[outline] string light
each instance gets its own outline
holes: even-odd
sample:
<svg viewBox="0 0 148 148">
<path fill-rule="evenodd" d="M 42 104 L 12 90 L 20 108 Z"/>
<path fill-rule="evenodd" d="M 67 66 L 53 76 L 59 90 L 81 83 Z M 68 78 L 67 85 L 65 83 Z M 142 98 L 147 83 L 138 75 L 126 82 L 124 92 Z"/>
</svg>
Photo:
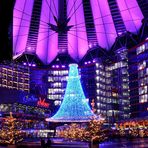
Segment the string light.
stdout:
<svg viewBox="0 0 148 148">
<path fill-rule="evenodd" d="M 16 120 L 12 115 L 12 112 L 10 112 L 10 116 L 6 118 L 5 119 L 2 125 L 3 125 L 1 130 L 0 131 L 0 143 L 5 144 L 15 144 L 23 140 L 22 136 L 23 134 L 21 130 L 22 125 L 17 121 Z M 18 129 L 19 128 L 21 129 Z"/>
<path fill-rule="evenodd" d="M 90 141 L 94 143 L 94 142 L 99 143 L 105 141 L 107 138 L 106 134 L 107 130 L 103 128 L 103 125 L 105 121 L 103 120 L 95 119 L 95 118 L 91 120 L 87 123 L 85 123 L 85 126 L 81 126 L 83 125 L 78 123 L 73 123 L 69 125 L 63 127 L 65 128 L 57 130 L 57 135 L 58 137 L 67 138 L 73 140 L 89 141 L 90 143 Z"/>
<path fill-rule="evenodd" d="M 113 133 L 117 136 L 123 137 L 127 136 L 132 137 L 148 137 L 147 126 L 148 128 L 148 120 L 146 119 L 140 119 L 142 120 L 129 121 L 117 124 L 116 125 L 116 131 L 115 129 Z"/>
</svg>

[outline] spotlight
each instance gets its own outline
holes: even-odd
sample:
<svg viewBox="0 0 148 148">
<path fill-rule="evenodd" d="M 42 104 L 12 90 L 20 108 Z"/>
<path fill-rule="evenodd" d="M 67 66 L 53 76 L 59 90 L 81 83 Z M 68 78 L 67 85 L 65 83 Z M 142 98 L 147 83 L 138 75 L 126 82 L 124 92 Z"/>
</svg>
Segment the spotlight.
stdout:
<svg viewBox="0 0 148 148">
<path fill-rule="evenodd" d="M 31 50 L 31 47 L 27 47 L 28 50 Z"/>
<path fill-rule="evenodd" d="M 123 32 L 118 32 L 118 35 L 121 35 L 122 33 Z"/>
<path fill-rule="evenodd" d="M 32 64 L 33 67 L 36 67 L 36 64 Z"/>
<path fill-rule="evenodd" d="M 49 122 L 50 121 L 49 118 L 46 118 L 45 121 Z"/>
<path fill-rule="evenodd" d="M 90 42 L 88 46 L 90 47 L 88 48 L 92 48 L 92 44 Z"/>
</svg>

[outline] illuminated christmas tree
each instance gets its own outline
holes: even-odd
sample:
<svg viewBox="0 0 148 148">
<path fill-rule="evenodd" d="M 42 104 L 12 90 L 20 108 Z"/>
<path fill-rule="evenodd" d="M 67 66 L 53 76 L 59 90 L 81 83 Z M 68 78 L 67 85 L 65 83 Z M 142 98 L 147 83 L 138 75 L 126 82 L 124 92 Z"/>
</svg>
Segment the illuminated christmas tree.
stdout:
<svg viewBox="0 0 148 148">
<path fill-rule="evenodd" d="M 107 135 L 106 137 L 108 130 L 104 128 L 103 129 L 103 125 L 105 121 L 104 119 L 99 120 L 101 119 L 95 119 L 95 118 L 91 120 L 88 124 L 85 130 L 84 129 L 84 134 L 83 139 L 87 141 L 92 141 L 98 143 L 105 141 L 107 139 Z"/>
<path fill-rule="evenodd" d="M 68 80 L 66 89 L 63 101 L 59 109 L 56 114 L 52 117 L 47 119 L 47 121 L 56 122 L 87 122 L 91 120 L 95 115 L 94 114 L 91 110 L 88 104 L 88 102 L 85 96 L 80 82 L 80 78 L 78 70 L 78 65 L 76 64 L 70 64 L 69 67 L 70 67 L 69 72 Z"/>
<path fill-rule="evenodd" d="M 107 129 L 103 128 L 103 123 L 104 125 L 105 120 L 101 119 L 102 120 L 96 119 L 95 118 L 93 119 L 86 124 L 84 125 L 86 126 L 81 126 L 81 124 L 77 123 L 73 123 L 69 125 L 66 126 L 68 127 L 64 127 L 63 130 L 59 130 L 57 134 L 58 137 L 60 137 L 72 140 L 78 140 L 92 142 L 93 145 L 94 143 L 98 144 L 106 140 L 107 139 L 107 135 L 108 131 Z"/>
<path fill-rule="evenodd" d="M 23 140 L 22 135 L 22 133 L 20 129 L 17 128 L 21 128 L 21 124 L 17 121 L 16 120 L 12 115 L 11 111 L 10 113 L 10 116 L 4 119 L 4 122 L 2 124 L 2 129 L 0 131 L 0 143 L 3 144 L 15 144 Z"/>
</svg>

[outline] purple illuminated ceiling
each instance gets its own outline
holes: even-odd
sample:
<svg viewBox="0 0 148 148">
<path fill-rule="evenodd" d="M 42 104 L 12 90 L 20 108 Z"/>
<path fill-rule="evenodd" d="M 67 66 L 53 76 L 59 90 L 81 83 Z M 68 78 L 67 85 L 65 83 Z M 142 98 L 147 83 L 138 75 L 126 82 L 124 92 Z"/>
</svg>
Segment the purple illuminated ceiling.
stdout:
<svg viewBox="0 0 148 148">
<path fill-rule="evenodd" d="M 116 19 L 112 15 L 111 11 L 111 7 L 108 2 L 108 0 L 87 0 L 91 2 L 90 3 L 91 11 L 87 13 L 89 16 L 90 12 L 93 17 L 93 21 L 94 25 L 90 25 L 92 31 L 94 29 L 96 34 L 97 40 L 97 44 L 92 42 L 93 38 L 90 42 L 90 39 L 94 37 L 89 32 L 89 26 L 88 17 L 84 11 L 85 4 L 84 6 L 83 0 L 38 0 L 41 2 L 41 6 L 39 10 L 34 9 L 35 6 L 38 5 L 37 0 L 21 0 L 16 0 L 13 17 L 13 50 L 14 58 L 24 53 L 35 54 L 46 64 L 50 63 L 54 59 L 58 53 L 67 52 L 76 60 L 80 60 L 86 53 L 89 48 L 98 45 L 107 50 L 109 50 L 113 44 L 115 40 L 118 35 L 123 33 L 122 30 L 117 30 L 117 27 L 115 27 L 115 23 Z M 116 4 L 117 8 L 120 13 L 121 18 L 125 27 L 125 30 L 137 34 L 142 24 L 141 21 L 143 17 L 142 13 L 138 5 L 136 0 L 116 0 Z M 69 22 L 64 26 L 57 27 L 59 23 L 62 19 L 66 22 Z M 67 44 L 67 48 L 63 47 L 63 48 L 58 49 L 58 44 L 64 45 L 66 40 Z M 31 18 L 34 17 L 39 18 L 39 21 L 36 21 Z M 59 8 L 59 1 L 60 1 L 60 8 L 63 2 L 63 9 Z M 64 16 L 71 19 L 65 21 Z M 66 11 L 66 16 L 63 15 Z M 59 12 L 63 10 L 64 12 Z"/>
</svg>

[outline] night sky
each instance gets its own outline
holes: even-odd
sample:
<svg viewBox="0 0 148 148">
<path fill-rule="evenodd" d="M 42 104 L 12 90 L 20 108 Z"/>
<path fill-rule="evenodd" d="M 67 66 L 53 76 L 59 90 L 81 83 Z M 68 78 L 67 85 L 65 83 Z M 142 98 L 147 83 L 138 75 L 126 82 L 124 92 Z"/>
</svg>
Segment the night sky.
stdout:
<svg viewBox="0 0 148 148">
<path fill-rule="evenodd" d="M 13 36 L 12 33 L 12 28 L 13 12 L 13 8 L 15 0 L 0 0 L 0 62 L 4 60 L 11 60 L 12 58 L 12 39 L 13 41 L 12 36 Z"/>
</svg>

